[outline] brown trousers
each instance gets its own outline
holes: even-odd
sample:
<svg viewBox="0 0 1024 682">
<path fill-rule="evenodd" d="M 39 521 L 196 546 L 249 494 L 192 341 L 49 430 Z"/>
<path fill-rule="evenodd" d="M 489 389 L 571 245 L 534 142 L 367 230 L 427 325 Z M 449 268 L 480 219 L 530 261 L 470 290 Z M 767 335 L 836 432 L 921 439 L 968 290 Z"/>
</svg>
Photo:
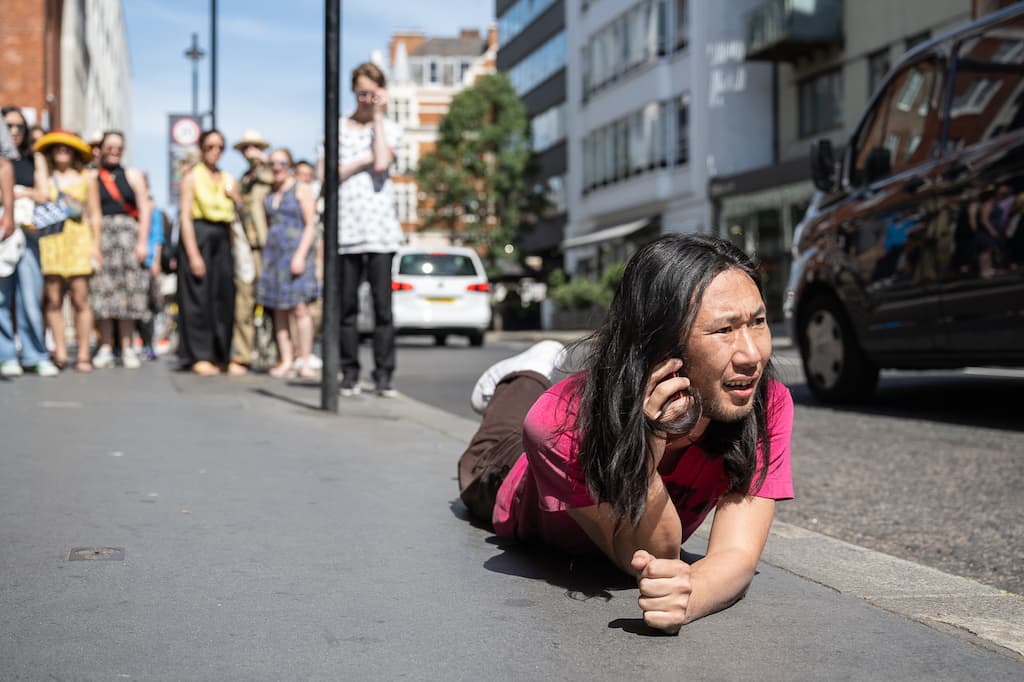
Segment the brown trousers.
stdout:
<svg viewBox="0 0 1024 682">
<path fill-rule="evenodd" d="M 523 422 L 532 405 L 551 385 L 549 380 L 538 372 L 525 371 L 509 374 L 499 382 L 485 411 L 479 428 L 457 463 L 460 497 L 469 511 L 479 520 L 490 524 L 498 490 L 510 470 L 523 452 Z"/>
</svg>

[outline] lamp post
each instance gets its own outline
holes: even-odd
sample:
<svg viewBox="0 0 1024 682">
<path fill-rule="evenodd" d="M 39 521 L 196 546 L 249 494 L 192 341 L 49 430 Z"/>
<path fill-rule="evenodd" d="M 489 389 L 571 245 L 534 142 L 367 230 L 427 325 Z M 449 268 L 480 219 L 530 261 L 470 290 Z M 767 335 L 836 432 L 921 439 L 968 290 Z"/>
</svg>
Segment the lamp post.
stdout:
<svg viewBox="0 0 1024 682">
<path fill-rule="evenodd" d="M 198 47 L 198 37 L 197 33 L 192 33 L 192 45 L 183 53 L 192 63 L 192 103 L 191 112 L 193 116 L 198 115 L 198 62 L 205 56 L 205 52 Z"/>
<path fill-rule="evenodd" d="M 217 98 L 217 0 L 211 0 L 211 87 L 210 114 L 211 121 L 210 126 L 211 129 L 216 129 Z"/>
<path fill-rule="evenodd" d="M 324 179 L 324 238 L 323 363 L 321 390 L 321 408 L 326 411 L 338 412 L 338 396 L 337 375 L 339 367 L 340 316 L 338 283 L 339 279 L 339 263 L 337 255 L 338 233 L 338 202 L 339 90 L 341 11 L 341 0 L 325 0 L 325 38 Z"/>
</svg>

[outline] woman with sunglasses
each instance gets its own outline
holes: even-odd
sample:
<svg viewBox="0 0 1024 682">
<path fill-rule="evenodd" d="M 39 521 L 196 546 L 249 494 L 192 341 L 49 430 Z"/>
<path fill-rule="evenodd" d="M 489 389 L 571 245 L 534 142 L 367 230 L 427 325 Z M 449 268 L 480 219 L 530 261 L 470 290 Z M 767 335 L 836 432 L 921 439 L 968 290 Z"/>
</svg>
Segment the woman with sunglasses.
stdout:
<svg viewBox="0 0 1024 682">
<path fill-rule="evenodd" d="M 145 177 L 138 169 L 121 166 L 125 143 L 121 132 L 110 131 L 103 134 L 100 144 L 100 162 L 91 182 L 99 199 L 90 212 L 91 224 L 100 224 L 100 252 L 91 286 L 90 299 L 95 318 L 99 321 L 100 345 L 93 359 L 93 365 L 98 368 L 112 367 L 115 361 L 113 351 L 115 322 L 121 349 L 121 363 L 124 368 L 137 369 L 141 363 L 133 344 L 135 323 L 149 316 L 149 273 L 145 266 L 151 209 Z"/>
<path fill-rule="evenodd" d="M 40 155 L 33 153 L 29 139 L 27 121 L 17 107 L 5 106 L 0 111 L 19 156 L 12 161 L 14 176 L 14 204 L 11 208 L 16 226 L 24 235 L 25 247 L 12 272 L 0 279 L 0 376 L 11 377 L 23 375 L 23 367 L 30 368 L 40 376 L 55 377 L 59 371 L 49 358 L 45 343 L 45 331 L 42 310 L 43 275 L 40 267 L 39 238 L 32 226 L 32 214 L 35 204 L 46 201 L 46 177 L 45 162 Z M 15 309 L 18 332 L 21 342 L 21 361 L 17 359 L 14 335 L 14 314 Z"/>
<path fill-rule="evenodd" d="M 100 207 L 98 193 L 84 167 L 92 159 L 92 150 L 84 140 L 66 130 L 56 130 L 42 136 L 34 145 L 35 150 L 44 155 L 50 174 L 48 180 L 49 199 L 55 201 L 62 197 L 71 212 L 61 232 L 40 239 L 41 266 L 44 277 L 44 309 L 46 321 L 54 336 L 54 363 L 63 370 L 68 361 L 63 304 L 65 293 L 69 293 L 74 313 L 77 344 L 77 361 L 74 368 L 80 372 L 92 371 L 90 342 L 93 326 L 93 313 L 89 301 L 89 277 L 93 272 L 93 263 L 100 263 L 101 223 L 86 219 L 87 210 L 96 213 Z"/>
<path fill-rule="evenodd" d="M 318 373 L 312 369 L 310 361 L 314 331 L 308 305 L 320 295 L 314 267 L 315 214 L 315 200 L 311 189 L 307 183 L 298 182 L 292 173 L 293 160 L 289 149 L 279 148 L 270 153 L 270 166 L 273 176 L 272 191 L 263 202 L 269 225 L 267 240 L 263 253 L 263 268 L 258 282 L 256 298 L 261 305 L 272 310 L 280 361 L 269 373 L 278 379 L 291 373 L 297 349 L 301 361 L 298 376 L 304 379 L 318 379 Z M 299 338 L 293 340 L 290 330 L 293 324 Z"/>
<path fill-rule="evenodd" d="M 231 224 L 235 217 L 235 204 L 239 201 L 238 188 L 231 175 L 219 168 L 218 164 L 225 147 L 224 136 L 217 129 L 202 132 L 199 140 L 201 159 L 182 180 L 180 195 L 180 241 L 183 257 L 179 259 L 178 274 L 179 328 L 180 332 L 179 357 L 184 366 L 190 366 L 194 373 L 201 376 L 218 375 L 230 362 L 234 315 L 235 289 L 233 278 L 234 265 L 231 250 Z"/>
</svg>

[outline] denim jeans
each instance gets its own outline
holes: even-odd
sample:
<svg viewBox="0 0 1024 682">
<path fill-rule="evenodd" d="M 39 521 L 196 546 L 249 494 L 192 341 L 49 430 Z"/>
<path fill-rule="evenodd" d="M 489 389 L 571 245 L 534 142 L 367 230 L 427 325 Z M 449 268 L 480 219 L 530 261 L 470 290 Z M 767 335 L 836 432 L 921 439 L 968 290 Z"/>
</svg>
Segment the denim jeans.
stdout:
<svg viewBox="0 0 1024 682">
<path fill-rule="evenodd" d="M 15 344 L 12 312 L 16 307 L 18 332 L 22 347 L 21 364 L 31 367 L 49 358 L 45 344 L 45 330 L 42 311 L 43 277 L 40 266 L 38 237 L 26 233 L 26 248 L 13 274 L 7 277 L 0 278 L 0 363 L 16 359 L 17 353 Z"/>
</svg>

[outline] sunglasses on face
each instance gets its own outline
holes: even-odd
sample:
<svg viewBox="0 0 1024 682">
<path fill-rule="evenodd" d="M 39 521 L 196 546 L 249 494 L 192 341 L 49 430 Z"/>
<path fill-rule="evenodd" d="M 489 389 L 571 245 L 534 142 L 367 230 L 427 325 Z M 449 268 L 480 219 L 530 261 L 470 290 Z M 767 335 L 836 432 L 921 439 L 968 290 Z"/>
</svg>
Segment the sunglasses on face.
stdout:
<svg viewBox="0 0 1024 682">
<path fill-rule="evenodd" d="M 285 161 L 272 161 L 269 165 L 273 168 L 289 168 L 290 164 Z"/>
<path fill-rule="evenodd" d="M 356 98 L 360 100 L 364 100 L 371 99 L 377 94 L 373 91 L 361 90 L 355 93 Z"/>
<path fill-rule="evenodd" d="M 203 145 L 203 151 L 211 151 L 216 150 L 221 151 L 226 147 L 222 144 L 216 144 Z"/>
<path fill-rule="evenodd" d="M 68 152 L 72 151 L 71 147 L 63 144 L 54 145 L 54 153 Z"/>
<path fill-rule="evenodd" d="M 8 128 L 13 131 L 21 131 L 23 132 L 27 130 L 27 125 L 22 123 L 7 123 Z"/>
<path fill-rule="evenodd" d="M 112 155 L 120 155 L 123 151 L 123 147 L 112 147 L 108 148 L 105 148 L 101 150 L 103 154 Z"/>
</svg>

